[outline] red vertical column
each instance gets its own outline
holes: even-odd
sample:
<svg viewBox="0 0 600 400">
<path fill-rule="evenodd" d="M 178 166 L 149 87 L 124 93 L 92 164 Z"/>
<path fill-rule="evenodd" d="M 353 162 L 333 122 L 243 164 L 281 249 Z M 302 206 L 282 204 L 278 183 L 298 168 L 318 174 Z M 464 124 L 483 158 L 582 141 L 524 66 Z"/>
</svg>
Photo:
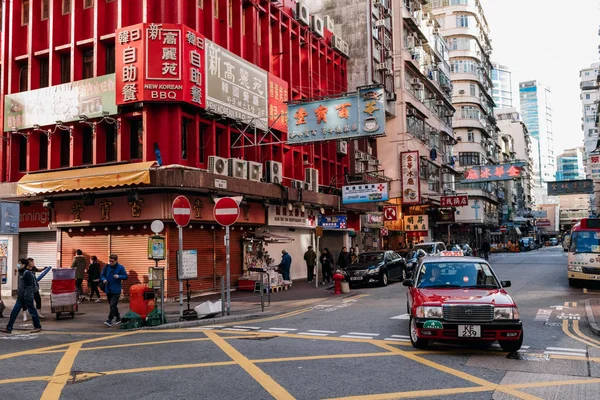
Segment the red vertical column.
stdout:
<svg viewBox="0 0 600 400">
<path fill-rule="evenodd" d="M 93 146 L 94 150 L 93 155 L 93 165 L 102 164 L 106 162 L 106 131 L 107 127 L 106 123 L 101 125 L 96 125 L 95 128 L 93 138 Z M 111 124 L 111 128 L 113 127 Z"/>
<path fill-rule="evenodd" d="M 82 151 L 83 147 L 82 142 L 83 142 L 82 131 L 82 126 L 75 126 L 71 125 L 70 140 L 70 167 L 79 166 L 82 164 Z"/>
<path fill-rule="evenodd" d="M 36 132 L 35 134 L 31 134 L 28 138 L 27 145 L 27 172 L 35 171 L 39 170 L 40 146 L 40 134 Z"/>
<path fill-rule="evenodd" d="M 60 131 L 58 131 L 50 135 L 48 145 L 48 169 L 50 170 L 60 168 Z"/>
</svg>

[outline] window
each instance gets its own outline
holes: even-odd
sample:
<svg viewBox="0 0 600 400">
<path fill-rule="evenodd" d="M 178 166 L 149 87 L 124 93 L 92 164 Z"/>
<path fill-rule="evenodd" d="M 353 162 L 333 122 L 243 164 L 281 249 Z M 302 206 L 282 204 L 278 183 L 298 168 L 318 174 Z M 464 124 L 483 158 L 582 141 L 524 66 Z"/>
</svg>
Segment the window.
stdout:
<svg viewBox="0 0 600 400">
<path fill-rule="evenodd" d="M 28 142 L 27 137 L 26 137 L 22 135 L 18 135 L 19 141 L 19 171 L 23 172 L 27 171 L 27 146 Z"/>
<path fill-rule="evenodd" d="M 468 142 L 474 142 L 474 134 L 473 130 L 468 130 L 467 134 L 468 136 Z"/>
<path fill-rule="evenodd" d="M 70 54 L 63 54 L 60 59 L 61 75 L 61 83 L 67 83 L 71 81 L 71 61 Z"/>
<path fill-rule="evenodd" d="M 62 0 L 62 14 L 65 15 L 70 13 L 71 9 L 71 0 Z"/>
<path fill-rule="evenodd" d="M 85 126 L 82 132 L 82 164 L 93 164 L 93 128 L 89 126 Z"/>
<path fill-rule="evenodd" d="M 41 20 L 47 20 L 49 17 L 49 0 L 42 0 L 41 7 Z"/>
<path fill-rule="evenodd" d="M 88 79 L 93 77 L 93 68 L 94 54 L 93 49 L 88 49 L 83 52 L 83 69 L 82 78 L 84 79 Z"/>
<path fill-rule="evenodd" d="M 106 162 L 113 162 L 117 161 L 117 129 L 116 124 L 107 124 L 105 132 L 106 132 Z"/>
<path fill-rule="evenodd" d="M 188 136 L 190 120 L 186 118 L 182 118 L 181 131 L 181 158 L 183 159 L 187 159 L 188 153 Z"/>
<path fill-rule="evenodd" d="M 29 19 L 29 0 L 22 0 L 21 7 L 21 25 L 28 25 Z"/>
<path fill-rule="evenodd" d="M 469 17 L 466 15 L 457 15 L 456 18 L 456 26 L 459 27 L 469 27 Z"/>
<path fill-rule="evenodd" d="M 41 134 L 39 137 L 39 168 L 40 170 L 44 170 L 48 168 L 48 136 L 45 134 Z"/>
<path fill-rule="evenodd" d="M 478 165 L 480 165 L 480 154 L 475 152 L 463 152 L 459 153 L 459 162 L 461 166 Z"/>
<path fill-rule="evenodd" d="M 207 137 L 206 130 L 209 128 L 205 125 L 201 124 L 199 128 L 198 137 L 198 158 L 200 163 L 203 163 L 205 159 L 205 149 L 206 145 L 205 140 Z"/>
<path fill-rule="evenodd" d="M 115 47 L 114 43 L 110 43 L 112 44 L 107 44 L 105 48 L 106 50 L 106 74 L 116 73 L 115 72 L 116 68 L 115 51 Z"/>
<path fill-rule="evenodd" d="M 130 159 L 141 159 L 143 156 L 143 123 L 141 118 L 137 119 L 130 120 Z"/>
<path fill-rule="evenodd" d="M 588 101 L 590 98 L 590 94 L 586 94 L 586 97 L 585 97 Z"/>
<path fill-rule="evenodd" d="M 477 96 L 476 91 L 476 85 L 474 84 L 470 84 L 470 95 L 473 96 Z"/>
<path fill-rule="evenodd" d="M 39 69 L 40 67 L 40 82 L 39 84 L 40 88 L 44 88 L 49 86 L 49 58 L 45 58 L 40 60 Z"/>
<path fill-rule="evenodd" d="M 83 8 L 85 9 L 90 8 L 94 6 L 94 0 L 84 0 L 83 3 Z"/>
<path fill-rule="evenodd" d="M 28 67 L 29 66 L 25 65 L 20 68 L 19 75 L 19 90 L 20 92 L 27 91 L 28 89 Z"/>
<path fill-rule="evenodd" d="M 70 131 L 60 130 L 60 167 L 70 167 Z"/>
</svg>

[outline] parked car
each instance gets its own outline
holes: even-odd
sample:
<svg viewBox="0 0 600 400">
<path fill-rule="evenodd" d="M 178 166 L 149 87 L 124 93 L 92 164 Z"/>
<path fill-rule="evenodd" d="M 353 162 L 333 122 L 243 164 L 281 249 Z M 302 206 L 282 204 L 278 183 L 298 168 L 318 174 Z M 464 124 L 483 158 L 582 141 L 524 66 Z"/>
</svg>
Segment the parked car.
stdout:
<svg viewBox="0 0 600 400">
<path fill-rule="evenodd" d="M 427 255 L 427 253 L 422 249 L 416 249 L 416 250 L 409 252 L 406 257 L 406 263 L 407 275 L 408 277 L 412 277 L 415 270 L 418 264 L 418 261 L 423 257 Z"/>
<path fill-rule="evenodd" d="M 535 242 L 533 238 L 531 237 L 524 237 L 520 239 L 521 245 L 521 251 L 526 251 L 535 250 L 537 247 Z"/>
<path fill-rule="evenodd" d="M 465 257 L 466 256 L 473 256 L 473 251 L 471 247 L 467 244 L 466 243 L 464 244 L 455 244 L 452 248 L 453 251 L 462 251 Z"/>
<path fill-rule="evenodd" d="M 556 238 L 550 238 L 549 242 L 550 246 L 557 246 L 558 244 L 558 239 Z"/>
<path fill-rule="evenodd" d="M 442 242 L 423 242 L 425 243 L 420 243 L 415 246 L 415 249 L 421 249 L 425 251 L 428 255 L 438 255 L 440 251 L 445 251 L 446 247 L 444 243 Z"/>
<path fill-rule="evenodd" d="M 351 286 L 363 284 L 377 283 L 382 286 L 386 286 L 390 279 L 395 279 L 402 280 L 406 279 L 407 269 L 405 260 L 398 254 L 392 251 L 380 251 L 376 252 L 370 252 L 359 254 L 357 263 L 351 264 L 343 270 Z"/>
<path fill-rule="evenodd" d="M 523 328 L 518 309 L 515 302 L 503 288 L 510 287 L 511 282 L 499 280 L 489 263 L 480 258 L 466 257 L 423 257 L 420 261 L 413 279 L 404 280 L 404 285 L 409 287 L 407 298 L 407 307 L 409 315 L 409 334 L 412 345 L 416 348 L 426 348 L 434 341 L 480 341 L 489 342 L 498 341 L 503 351 L 516 352 L 521 348 L 523 341 Z"/>
</svg>

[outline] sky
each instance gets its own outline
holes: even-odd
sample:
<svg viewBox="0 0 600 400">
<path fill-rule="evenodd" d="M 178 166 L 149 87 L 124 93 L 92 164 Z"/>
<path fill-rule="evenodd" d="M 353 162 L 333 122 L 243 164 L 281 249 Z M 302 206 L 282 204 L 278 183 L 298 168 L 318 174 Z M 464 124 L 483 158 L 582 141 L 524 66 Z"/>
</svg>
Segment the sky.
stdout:
<svg viewBox="0 0 600 400">
<path fill-rule="evenodd" d="M 513 72 L 513 99 L 518 97 L 518 81 L 538 80 L 550 87 L 552 93 L 553 127 L 555 142 L 555 155 L 560 154 L 565 149 L 583 145 L 583 133 L 581 129 L 581 120 L 582 114 L 579 84 L 579 71 L 594 62 L 600 61 L 598 50 L 600 39 L 598 32 L 600 25 L 600 0 L 573 0 L 565 2 L 554 0 L 480 0 L 490 27 L 493 51 L 491 60 L 511 68 Z"/>
</svg>

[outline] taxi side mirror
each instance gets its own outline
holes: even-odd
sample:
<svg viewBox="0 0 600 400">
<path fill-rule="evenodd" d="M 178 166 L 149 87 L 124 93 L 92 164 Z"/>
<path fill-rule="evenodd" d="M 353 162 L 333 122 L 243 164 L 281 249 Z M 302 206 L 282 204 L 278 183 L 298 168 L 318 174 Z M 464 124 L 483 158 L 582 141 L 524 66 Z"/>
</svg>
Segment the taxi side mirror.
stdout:
<svg viewBox="0 0 600 400">
<path fill-rule="evenodd" d="M 403 285 L 408 287 L 412 287 L 414 284 L 414 280 L 410 279 L 407 279 L 403 281 Z"/>
<path fill-rule="evenodd" d="M 501 286 L 505 288 L 510 287 L 511 287 L 511 281 L 507 280 L 508 281 L 501 281 Z"/>
</svg>

